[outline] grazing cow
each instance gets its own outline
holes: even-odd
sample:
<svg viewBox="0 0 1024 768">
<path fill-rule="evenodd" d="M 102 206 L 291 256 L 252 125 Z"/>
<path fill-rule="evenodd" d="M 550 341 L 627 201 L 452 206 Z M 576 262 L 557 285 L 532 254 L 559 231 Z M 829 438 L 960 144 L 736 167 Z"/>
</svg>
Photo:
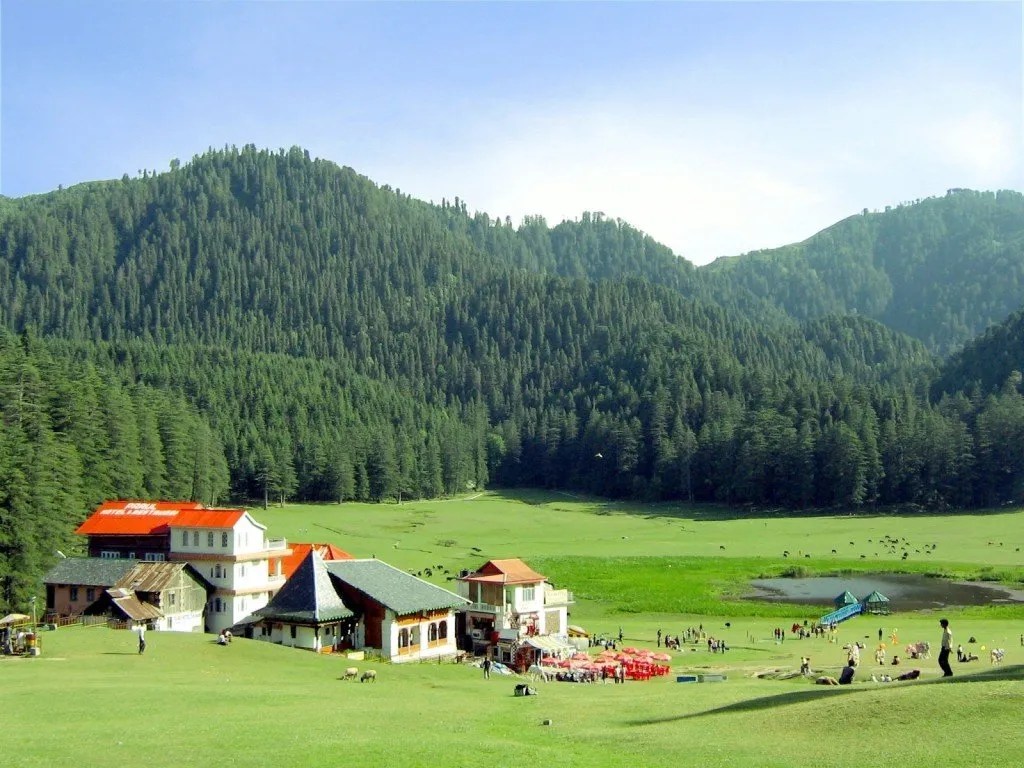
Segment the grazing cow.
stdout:
<svg viewBox="0 0 1024 768">
<path fill-rule="evenodd" d="M 356 667 L 350 667 L 346 669 L 342 679 L 345 680 L 355 680 L 359 673 L 359 669 Z"/>
<path fill-rule="evenodd" d="M 368 682 L 366 681 L 376 682 L 377 674 L 375 670 L 367 670 L 361 675 L 360 680 L 362 682 Z"/>
</svg>

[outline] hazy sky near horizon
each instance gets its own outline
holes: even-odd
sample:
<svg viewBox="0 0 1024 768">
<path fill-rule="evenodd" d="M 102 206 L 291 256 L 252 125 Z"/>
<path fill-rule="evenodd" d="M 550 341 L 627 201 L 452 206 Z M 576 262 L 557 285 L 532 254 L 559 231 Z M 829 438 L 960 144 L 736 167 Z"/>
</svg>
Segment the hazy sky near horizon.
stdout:
<svg viewBox="0 0 1024 768">
<path fill-rule="evenodd" d="M 0 7 L 0 194 L 17 197 L 158 168 L 223 145 L 297 146 L 424 200 L 462 198 L 470 209 L 499 217 L 543 214 L 551 224 L 592 210 L 623 219 L 698 265 L 719 257 L 796 242 L 848 215 L 963 188 L 1024 190 L 1024 21 L 1021 2 L 512 2 L 339 2 L 2 0 Z"/>
</svg>

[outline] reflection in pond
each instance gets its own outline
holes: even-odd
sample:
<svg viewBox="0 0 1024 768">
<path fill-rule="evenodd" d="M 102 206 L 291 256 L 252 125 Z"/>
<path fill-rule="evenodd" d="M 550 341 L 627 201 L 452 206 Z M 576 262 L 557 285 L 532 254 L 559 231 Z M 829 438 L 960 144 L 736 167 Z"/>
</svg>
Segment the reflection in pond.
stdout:
<svg viewBox="0 0 1024 768">
<path fill-rule="evenodd" d="M 831 607 L 835 598 L 848 590 L 861 601 L 875 589 L 890 599 L 890 610 L 898 611 L 948 607 L 1024 602 L 1024 591 L 987 583 L 952 581 L 913 574 L 857 574 L 849 576 L 827 577 L 758 579 L 750 583 L 755 591 L 745 599 L 818 605 Z"/>
</svg>

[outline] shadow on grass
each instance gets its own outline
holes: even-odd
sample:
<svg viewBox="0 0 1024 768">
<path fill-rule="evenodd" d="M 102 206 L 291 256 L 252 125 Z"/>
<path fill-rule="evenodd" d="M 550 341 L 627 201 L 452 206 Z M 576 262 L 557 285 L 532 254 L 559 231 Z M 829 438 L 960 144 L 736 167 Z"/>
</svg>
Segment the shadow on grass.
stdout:
<svg viewBox="0 0 1024 768">
<path fill-rule="evenodd" d="M 778 519 L 812 517 L 888 518 L 897 517 L 966 517 L 1004 514 L 1020 510 L 1017 505 L 977 509 L 951 509 L 937 510 L 909 504 L 884 507 L 850 509 L 823 508 L 792 509 L 777 507 L 761 507 L 749 505 L 733 506 L 711 502 L 700 503 L 666 502 L 647 504 L 637 501 L 614 500 L 588 495 L 538 489 L 496 489 L 490 492 L 495 496 L 536 506 L 572 500 L 593 506 L 593 513 L 599 515 L 622 514 L 654 519 L 663 518 L 697 521 L 723 521 L 745 519 Z"/>
<path fill-rule="evenodd" d="M 674 715 L 629 721 L 628 724 L 637 726 L 654 725 L 726 714 L 757 711 L 813 701 L 824 695 L 841 696 L 853 695 L 878 690 L 880 686 L 891 686 L 891 683 L 867 684 L 862 683 L 849 687 L 820 686 L 742 701 L 699 712 L 679 715 Z M 1024 681 L 1024 665 L 1005 665 L 991 668 L 975 674 L 915 681 L 906 681 L 906 685 L 942 685 L 1004 681 Z"/>
</svg>

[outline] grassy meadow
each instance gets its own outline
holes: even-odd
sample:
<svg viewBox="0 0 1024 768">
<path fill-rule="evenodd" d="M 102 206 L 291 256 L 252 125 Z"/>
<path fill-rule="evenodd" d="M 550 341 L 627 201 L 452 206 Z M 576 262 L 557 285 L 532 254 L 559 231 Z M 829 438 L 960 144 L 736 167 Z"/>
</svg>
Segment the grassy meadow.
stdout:
<svg viewBox="0 0 1024 768">
<path fill-rule="evenodd" d="M 513 698 L 514 677 L 483 678 L 478 668 L 452 664 L 377 665 L 378 683 L 341 682 L 345 660 L 247 640 L 220 648 L 210 636 L 149 632 L 147 654 L 137 655 L 134 634 L 97 627 L 72 627 L 44 633 L 41 658 L 0 658 L 0 688 L 5 696 L 0 752 L 14 766 L 95 765 L 123 762 L 175 766 L 436 765 L 676 766 L 690 762 L 703 766 L 1019 766 L 1024 759 L 1017 728 L 1024 697 L 1024 608 L 1005 606 L 918 612 L 899 611 L 884 617 L 858 617 L 840 625 L 838 644 L 819 639 L 773 641 L 772 628 L 820 616 L 822 609 L 743 600 L 749 578 L 794 573 L 811 575 L 891 570 L 1023 584 L 1024 511 L 1012 510 L 973 516 L 738 516 L 725 509 L 611 503 L 542 493 L 486 494 L 461 499 L 388 505 L 286 506 L 252 510 L 273 537 L 334 543 L 358 557 L 376 556 L 407 570 L 433 569 L 431 581 L 452 588 L 447 576 L 491 558 L 520 557 L 576 597 L 570 621 L 600 634 L 624 633 L 627 644 L 654 648 L 657 629 L 672 635 L 699 624 L 731 645 L 727 655 L 691 647 L 674 656 L 673 676 L 619 686 L 540 683 L 538 697 Z M 935 657 L 884 671 L 922 670 L 919 682 L 871 683 L 877 631 L 898 629 L 900 646 L 919 639 L 939 643 L 938 616 L 949 616 L 957 643 L 976 636 L 980 662 L 954 666 L 955 678 L 941 681 Z M 786 676 L 808 655 L 816 672 L 836 674 L 845 657 L 840 644 L 856 640 L 866 643 L 856 684 L 836 690 Z M 675 672 L 724 671 L 724 683 L 676 684 Z M 1006 647 L 1006 663 L 993 667 L 980 648 Z M 902 541 L 895 553 L 876 544 L 885 536 Z"/>
</svg>

